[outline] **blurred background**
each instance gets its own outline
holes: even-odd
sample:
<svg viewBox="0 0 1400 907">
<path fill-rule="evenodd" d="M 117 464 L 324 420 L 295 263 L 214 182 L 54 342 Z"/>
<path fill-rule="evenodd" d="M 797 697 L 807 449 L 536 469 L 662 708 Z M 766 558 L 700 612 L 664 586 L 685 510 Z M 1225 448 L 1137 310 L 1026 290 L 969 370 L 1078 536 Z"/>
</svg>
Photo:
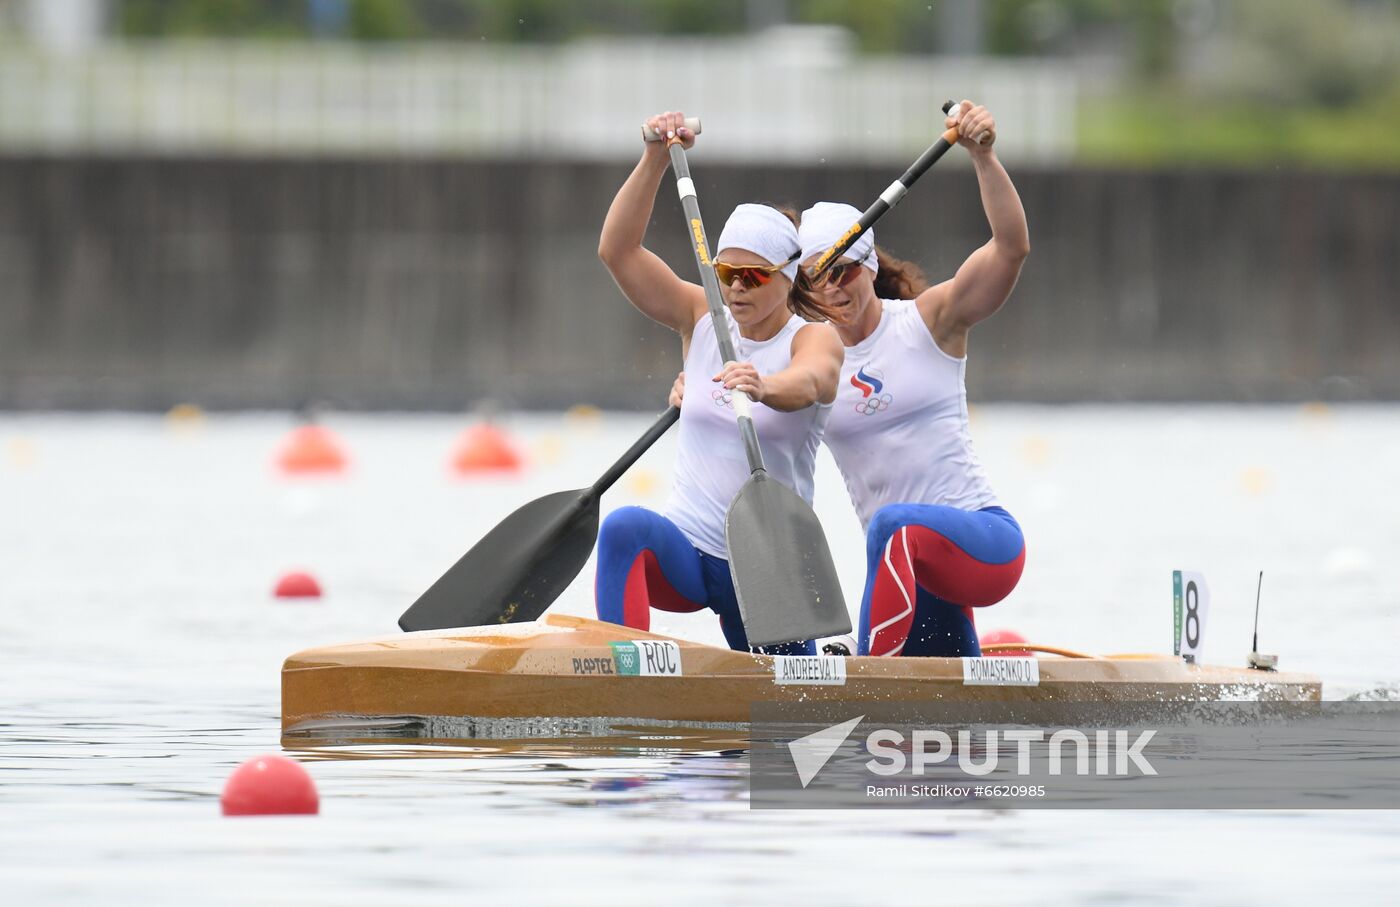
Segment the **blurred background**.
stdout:
<svg viewBox="0 0 1400 907">
<path fill-rule="evenodd" d="M 163 409 L 182 402 L 217 408 L 456 409 L 490 397 L 508 408 L 659 408 L 680 360 L 675 337 L 630 309 L 595 256 L 606 205 L 638 156 L 638 125 L 647 114 L 672 108 L 703 116 L 705 132 L 690 158 L 712 235 L 736 202 L 844 200 L 863 208 L 941 131 L 940 102 L 967 97 L 989 105 L 1000 121 L 998 149 L 1028 207 L 1034 251 L 1010 305 L 975 333 L 969 380 L 975 401 L 1328 401 L 1400 399 L 1400 0 L 658 0 L 3 0 L 0 4 L 0 407 Z M 950 154 L 878 228 L 881 244 L 943 280 L 988 235 L 973 176 L 962 153 Z M 685 277 L 694 271 L 677 202 L 662 191 L 648 242 Z"/>
<path fill-rule="evenodd" d="M 526 500 L 590 484 L 654 419 L 681 364 L 677 339 L 627 304 L 595 254 L 605 210 L 640 153 L 639 123 L 666 108 L 702 116 L 705 130 L 689 158 L 711 238 L 739 201 L 870 203 L 942 132 L 944 99 L 982 101 L 999 119 L 997 147 L 1028 209 L 1033 251 L 1010 303 L 973 332 L 967 377 L 978 456 L 1029 540 L 1026 572 L 1012 596 L 977 616 L 980 631 L 1013 628 L 1031 640 L 1088 652 L 1171 652 L 1171 571 L 1200 570 L 1211 579 L 1208 662 L 1240 665 L 1253 645 L 1323 679 L 1327 699 L 1400 700 L 1400 593 L 1386 564 L 1400 543 L 1400 0 L 0 0 L 0 666 L 0 880 L 18 904 L 284 903 L 316 886 L 309 902 L 449 904 L 520 901 L 519 879 L 574 906 L 617 901 L 618 887 L 671 903 L 830 902 L 848 876 L 983 898 L 992 878 L 1001 903 L 1132 903 L 1167 889 L 1194 903 L 1248 903 L 1260 886 L 1238 866 L 1266 861 L 1274 889 L 1325 903 L 1393 888 L 1394 821 L 1354 811 L 1149 813 L 1011 810 L 826 815 L 796 832 L 789 816 L 749 810 L 743 762 L 560 752 L 559 757 L 353 758 L 309 762 L 326 804 L 318 824 L 218 822 L 217 792 L 238 762 L 279 746 L 279 667 L 289 652 L 349 639 L 397 636 L 396 618 L 476 541 Z M 941 281 L 989 237 L 972 168 L 954 148 L 877 227 L 880 243 Z M 865 585 L 865 538 L 832 459 L 820 451 L 814 499 L 852 611 Z M 679 433 L 670 432 L 604 496 L 602 507 L 663 506 Z M 696 271 L 670 180 L 659 193 L 648 243 L 684 277 Z M 723 645 L 713 615 L 654 612 L 653 630 Z M 594 567 L 587 565 L 551 612 L 592 616 Z"/>
</svg>

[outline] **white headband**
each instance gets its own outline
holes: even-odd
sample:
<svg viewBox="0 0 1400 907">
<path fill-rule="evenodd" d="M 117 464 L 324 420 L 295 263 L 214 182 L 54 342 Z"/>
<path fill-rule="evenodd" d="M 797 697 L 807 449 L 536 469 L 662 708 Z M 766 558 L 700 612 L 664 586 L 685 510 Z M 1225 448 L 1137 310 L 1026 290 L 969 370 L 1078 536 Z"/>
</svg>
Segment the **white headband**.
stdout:
<svg viewBox="0 0 1400 907">
<path fill-rule="evenodd" d="M 780 264 L 794 258 L 799 248 L 797 229 L 785 215 L 769 205 L 757 204 L 740 204 L 731 214 L 720 235 L 716 248 L 716 257 L 727 249 L 742 249 L 761 256 L 773 264 Z M 795 259 L 782 268 L 782 274 L 795 281 L 798 265 Z"/>
<path fill-rule="evenodd" d="M 861 216 L 861 212 L 850 205 L 830 202 L 820 202 L 803 211 L 799 233 L 799 241 L 802 247 L 801 258 L 804 262 L 825 252 L 833 246 Z M 842 256 L 861 262 L 874 273 L 878 274 L 878 255 L 872 254 L 875 243 L 873 228 L 865 232 Z"/>
</svg>

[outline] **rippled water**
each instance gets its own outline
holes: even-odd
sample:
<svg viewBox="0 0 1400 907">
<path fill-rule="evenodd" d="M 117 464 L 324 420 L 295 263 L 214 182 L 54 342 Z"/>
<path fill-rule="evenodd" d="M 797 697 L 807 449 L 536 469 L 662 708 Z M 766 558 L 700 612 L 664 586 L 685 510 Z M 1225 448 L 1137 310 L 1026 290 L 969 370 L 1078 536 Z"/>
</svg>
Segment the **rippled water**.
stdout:
<svg viewBox="0 0 1400 907">
<path fill-rule="evenodd" d="M 0 888 L 7 903 L 526 903 L 766 903 L 798 895 L 819 902 L 978 897 L 1003 903 L 1094 902 L 1291 902 L 1355 893 L 1370 901 L 1394 881 L 1400 822 L 1393 813 L 1039 811 L 786 813 L 748 809 L 745 757 L 701 739 L 688 751 L 533 744 L 528 748 L 387 746 L 300 751 L 322 792 L 320 817 L 222 819 L 216 802 L 225 777 L 241 760 L 278 749 L 278 669 L 285 654 L 310 646 L 395 633 L 396 615 L 479 535 L 528 498 L 590 483 L 650 420 L 613 414 L 594 420 L 535 415 L 507 420 L 534 462 L 522 479 L 488 482 L 451 479 L 445 464 L 465 418 L 401 416 L 330 417 L 352 451 L 354 467 L 343 479 L 292 482 L 274 475 L 270 458 L 291 423 L 281 415 L 219 416 L 180 426 L 146 416 L 0 416 Z M 1170 570 L 1204 570 L 1214 592 L 1206 660 L 1240 664 L 1248 648 L 1257 573 L 1265 570 L 1261 648 L 1282 654 L 1282 667 L 1321 674 L 1327 698 L 1395 696 L 1400 688 L 1400 594 L 1387 567 L 1400 540 L 1400 408 L 1054 408 L 994 406 L 976 412 L 973 431 L 996 488 L 1028 534 L 1028 568 L 1019 590 L 980 619 L 981 628 L 1014 627 L 1037 641 L 1091 651 L 1166 651 L 1171 644 Z M 851 599 L 862 581 L 861 536 L 835 471 L 824 461 L 817 501 Z M 604 508 L 664 500 L 673 439 L 664 439 L 604 500 Z M 269 593 L 277 575 L 301 566 L 318 574 L 328 594 L 318 603 L 278 604 Z M 662 614 L 657 629 L 718 643 L 712 617 Z M 591 566 L 556 607 L 572 614 L 591 612 Z"/>
</svg>

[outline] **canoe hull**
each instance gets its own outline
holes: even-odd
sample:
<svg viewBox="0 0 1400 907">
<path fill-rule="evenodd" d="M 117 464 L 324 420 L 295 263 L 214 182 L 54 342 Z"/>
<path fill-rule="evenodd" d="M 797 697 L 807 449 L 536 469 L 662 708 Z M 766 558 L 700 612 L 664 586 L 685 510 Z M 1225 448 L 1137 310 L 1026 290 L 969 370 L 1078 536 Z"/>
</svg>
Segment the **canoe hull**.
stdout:
<svg viewBox="0 0 1400 907">
<path fill-rule="evenodd" d="M 1036 680 L 969 684 L 964 658 L 844 658 L 844 678 L 803 675 L 804 682 L 778 683 L 774 672 L 789 673 L 776 659 L 645 633 L 578 617 L 551 615 L 533 623 L 406 634 L 374 641 L 308 650 L 288 657 L 282 671 L 282 725 L 284 735 L 323 723 L 410 717 L 493 719 L 572 718 L 638 719 L 678 724 L 746 723 L 753 702 L 990 702 L 1307 701 L 1321 699 L 1320 682 L 1310 675 L 1186 664 L 1172 657 L 1037 658 Z M 833 658 L 804 666 L 830 669 Z"/>
</svg>

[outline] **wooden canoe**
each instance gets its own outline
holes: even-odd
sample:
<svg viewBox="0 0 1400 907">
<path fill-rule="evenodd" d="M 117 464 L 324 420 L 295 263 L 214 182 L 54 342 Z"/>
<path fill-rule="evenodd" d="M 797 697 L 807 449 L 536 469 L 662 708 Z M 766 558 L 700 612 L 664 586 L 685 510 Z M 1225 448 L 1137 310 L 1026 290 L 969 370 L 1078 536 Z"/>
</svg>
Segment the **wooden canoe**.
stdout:
<svg viewBox="0 0 1400 907">
<path fill-rule="evenodd" d="M 630 719 L 686 725 L 748 722 L 750 704 L 757 701 L 988 702 L 1117 702 L 1304 701 L 1321 699 L 1321 682 L 1311 675 L 1185 663 L 1172 656 L 923 658 L 821 657 L 791 659 L 743 653 L 573 616 L 549 615 L 536 622 L 405 634 L 370 641 L 311 649 L 289 656 L 282 669 L 282 727 L 285 736 L 316 727 L 407 718 L 484 719 Z"/>
</svg>

